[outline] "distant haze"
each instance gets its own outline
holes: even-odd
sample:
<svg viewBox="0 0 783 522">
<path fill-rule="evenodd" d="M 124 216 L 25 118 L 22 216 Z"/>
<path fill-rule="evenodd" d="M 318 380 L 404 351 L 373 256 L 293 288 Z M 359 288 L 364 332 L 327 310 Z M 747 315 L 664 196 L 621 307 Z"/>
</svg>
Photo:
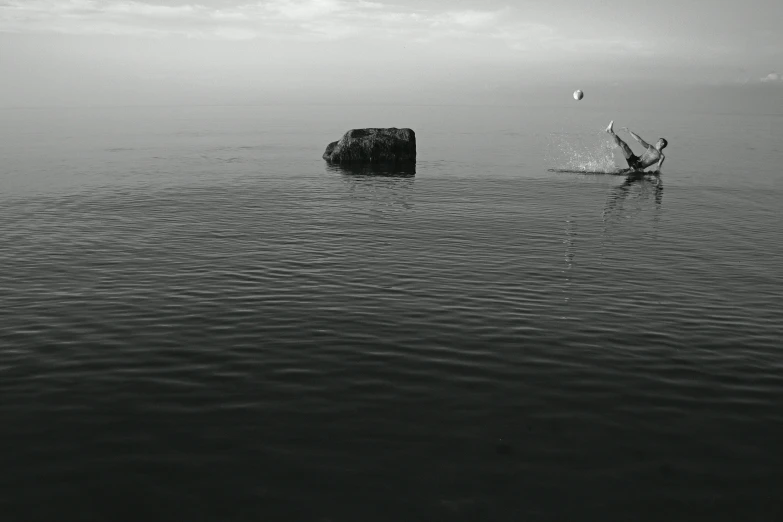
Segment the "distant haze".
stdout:
<svg viewBox="0 0 783 522">
<path fill-rule="evenodd" d="M 717 0 L 591 3 L 578 0 L 533 1 L 518 5 L 490 0 L 400 0 L 392 2 L 355 0 L 146 0 L 0 0 L 0 106 L 319 103 L 505 103 L 568 102 L 573 88 L 585 89 L 585 104 L 623 99 L 625 103 L 664 103 L 671 92 L 687 93 L 696 100 L 701 88 L 729 103 L 745 97 L 762 105 L 783 99 L 783 2 L 776 0 L 721 1 Z"/>
</svg>

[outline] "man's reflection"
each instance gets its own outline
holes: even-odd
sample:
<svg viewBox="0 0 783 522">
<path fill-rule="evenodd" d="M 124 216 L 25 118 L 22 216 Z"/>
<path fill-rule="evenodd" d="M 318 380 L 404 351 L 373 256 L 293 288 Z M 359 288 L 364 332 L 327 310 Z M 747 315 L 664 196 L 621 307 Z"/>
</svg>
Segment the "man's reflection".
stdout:
<svg viewBox="0 0 783 522">
<path fill-rule="evenodd" d="M 635 174 L 627 176 L 623 183 L 613 189 L 609 192 L 603 215 L 604 222 L 625 218 L 629 218 L 641 212 L 644 203 L 654 201 L 654 211 L 653 220 L 657 223 L 662 202 L 663 190 L 663 184 L 659 174 Z M 637 204 L 632 208 L 625 208 L 631 194 L 635 194 L 630 200 Z"/>
</svg>

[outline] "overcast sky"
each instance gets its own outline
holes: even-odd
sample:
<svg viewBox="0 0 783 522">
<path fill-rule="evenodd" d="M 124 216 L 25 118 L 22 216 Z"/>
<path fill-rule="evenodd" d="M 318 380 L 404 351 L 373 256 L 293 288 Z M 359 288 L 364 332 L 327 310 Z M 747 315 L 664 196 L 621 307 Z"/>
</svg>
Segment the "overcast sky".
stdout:
<svg viewBox="0 0 783 522">
<path fill-rule="evenodd" d="M 351 96 L 372 101 L 392 93 L 397 101 L 476 96 L 502 96 L 560 85 L 587 86 L 636 84 L 783 86 L 783 2 L 779 0 L 681 0 L 631 1 L 537 0 L 513 3 L 494 0 L 265 0 L 0 0 L 0 106 L 73 104 L 204 103 L 348 100 Z"/>
</svg>

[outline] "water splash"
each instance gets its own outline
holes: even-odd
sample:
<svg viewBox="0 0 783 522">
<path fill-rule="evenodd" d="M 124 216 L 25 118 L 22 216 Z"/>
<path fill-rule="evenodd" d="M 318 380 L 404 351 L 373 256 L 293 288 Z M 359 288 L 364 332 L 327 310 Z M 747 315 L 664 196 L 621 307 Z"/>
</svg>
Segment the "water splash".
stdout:
<svg viewBox="0 0 783 522">
<path fill-rule="evenodd" d="M 554 151 L 556 152 L 555 163 L 560 165 L 561 169 L 574 171 L 616 173 L 620 168 L 615 164 L 613 154 L 614 143 L 603 135 L 599 138 L 578 134 L 556 133 L 551 135 Z"/>
</svg>

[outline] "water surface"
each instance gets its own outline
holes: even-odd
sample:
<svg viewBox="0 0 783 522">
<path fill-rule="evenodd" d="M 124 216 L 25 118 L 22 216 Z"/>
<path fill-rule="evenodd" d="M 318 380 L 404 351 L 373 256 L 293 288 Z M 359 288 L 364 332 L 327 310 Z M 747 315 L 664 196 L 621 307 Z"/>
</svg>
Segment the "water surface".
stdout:
<svg viewBox="0 0 783 522">
<path fill-rule="evenodd" d="M 4 520 L 503 520 L 780 520 L 783 482 L 783 356 L 781 349 L 783 237 L 779 228 L 783 118 L 773 115 L 603 112 L 581 108 L 415 107 L 313 107 L 4 110 L 0 119 L 0 444 L 0 517 Z M 324 147 L 351 127 L 408 126 L 417 132 L 419 159 L 414 171 L 373 173 L 329 167 L 320 159 Z M 652 141 L 663 135 L 669 142 L 663 176 L 641 177 L 552 173 L 549 168 L 610 162 L 603 129 L 610 118 Z"/>
</svg>

